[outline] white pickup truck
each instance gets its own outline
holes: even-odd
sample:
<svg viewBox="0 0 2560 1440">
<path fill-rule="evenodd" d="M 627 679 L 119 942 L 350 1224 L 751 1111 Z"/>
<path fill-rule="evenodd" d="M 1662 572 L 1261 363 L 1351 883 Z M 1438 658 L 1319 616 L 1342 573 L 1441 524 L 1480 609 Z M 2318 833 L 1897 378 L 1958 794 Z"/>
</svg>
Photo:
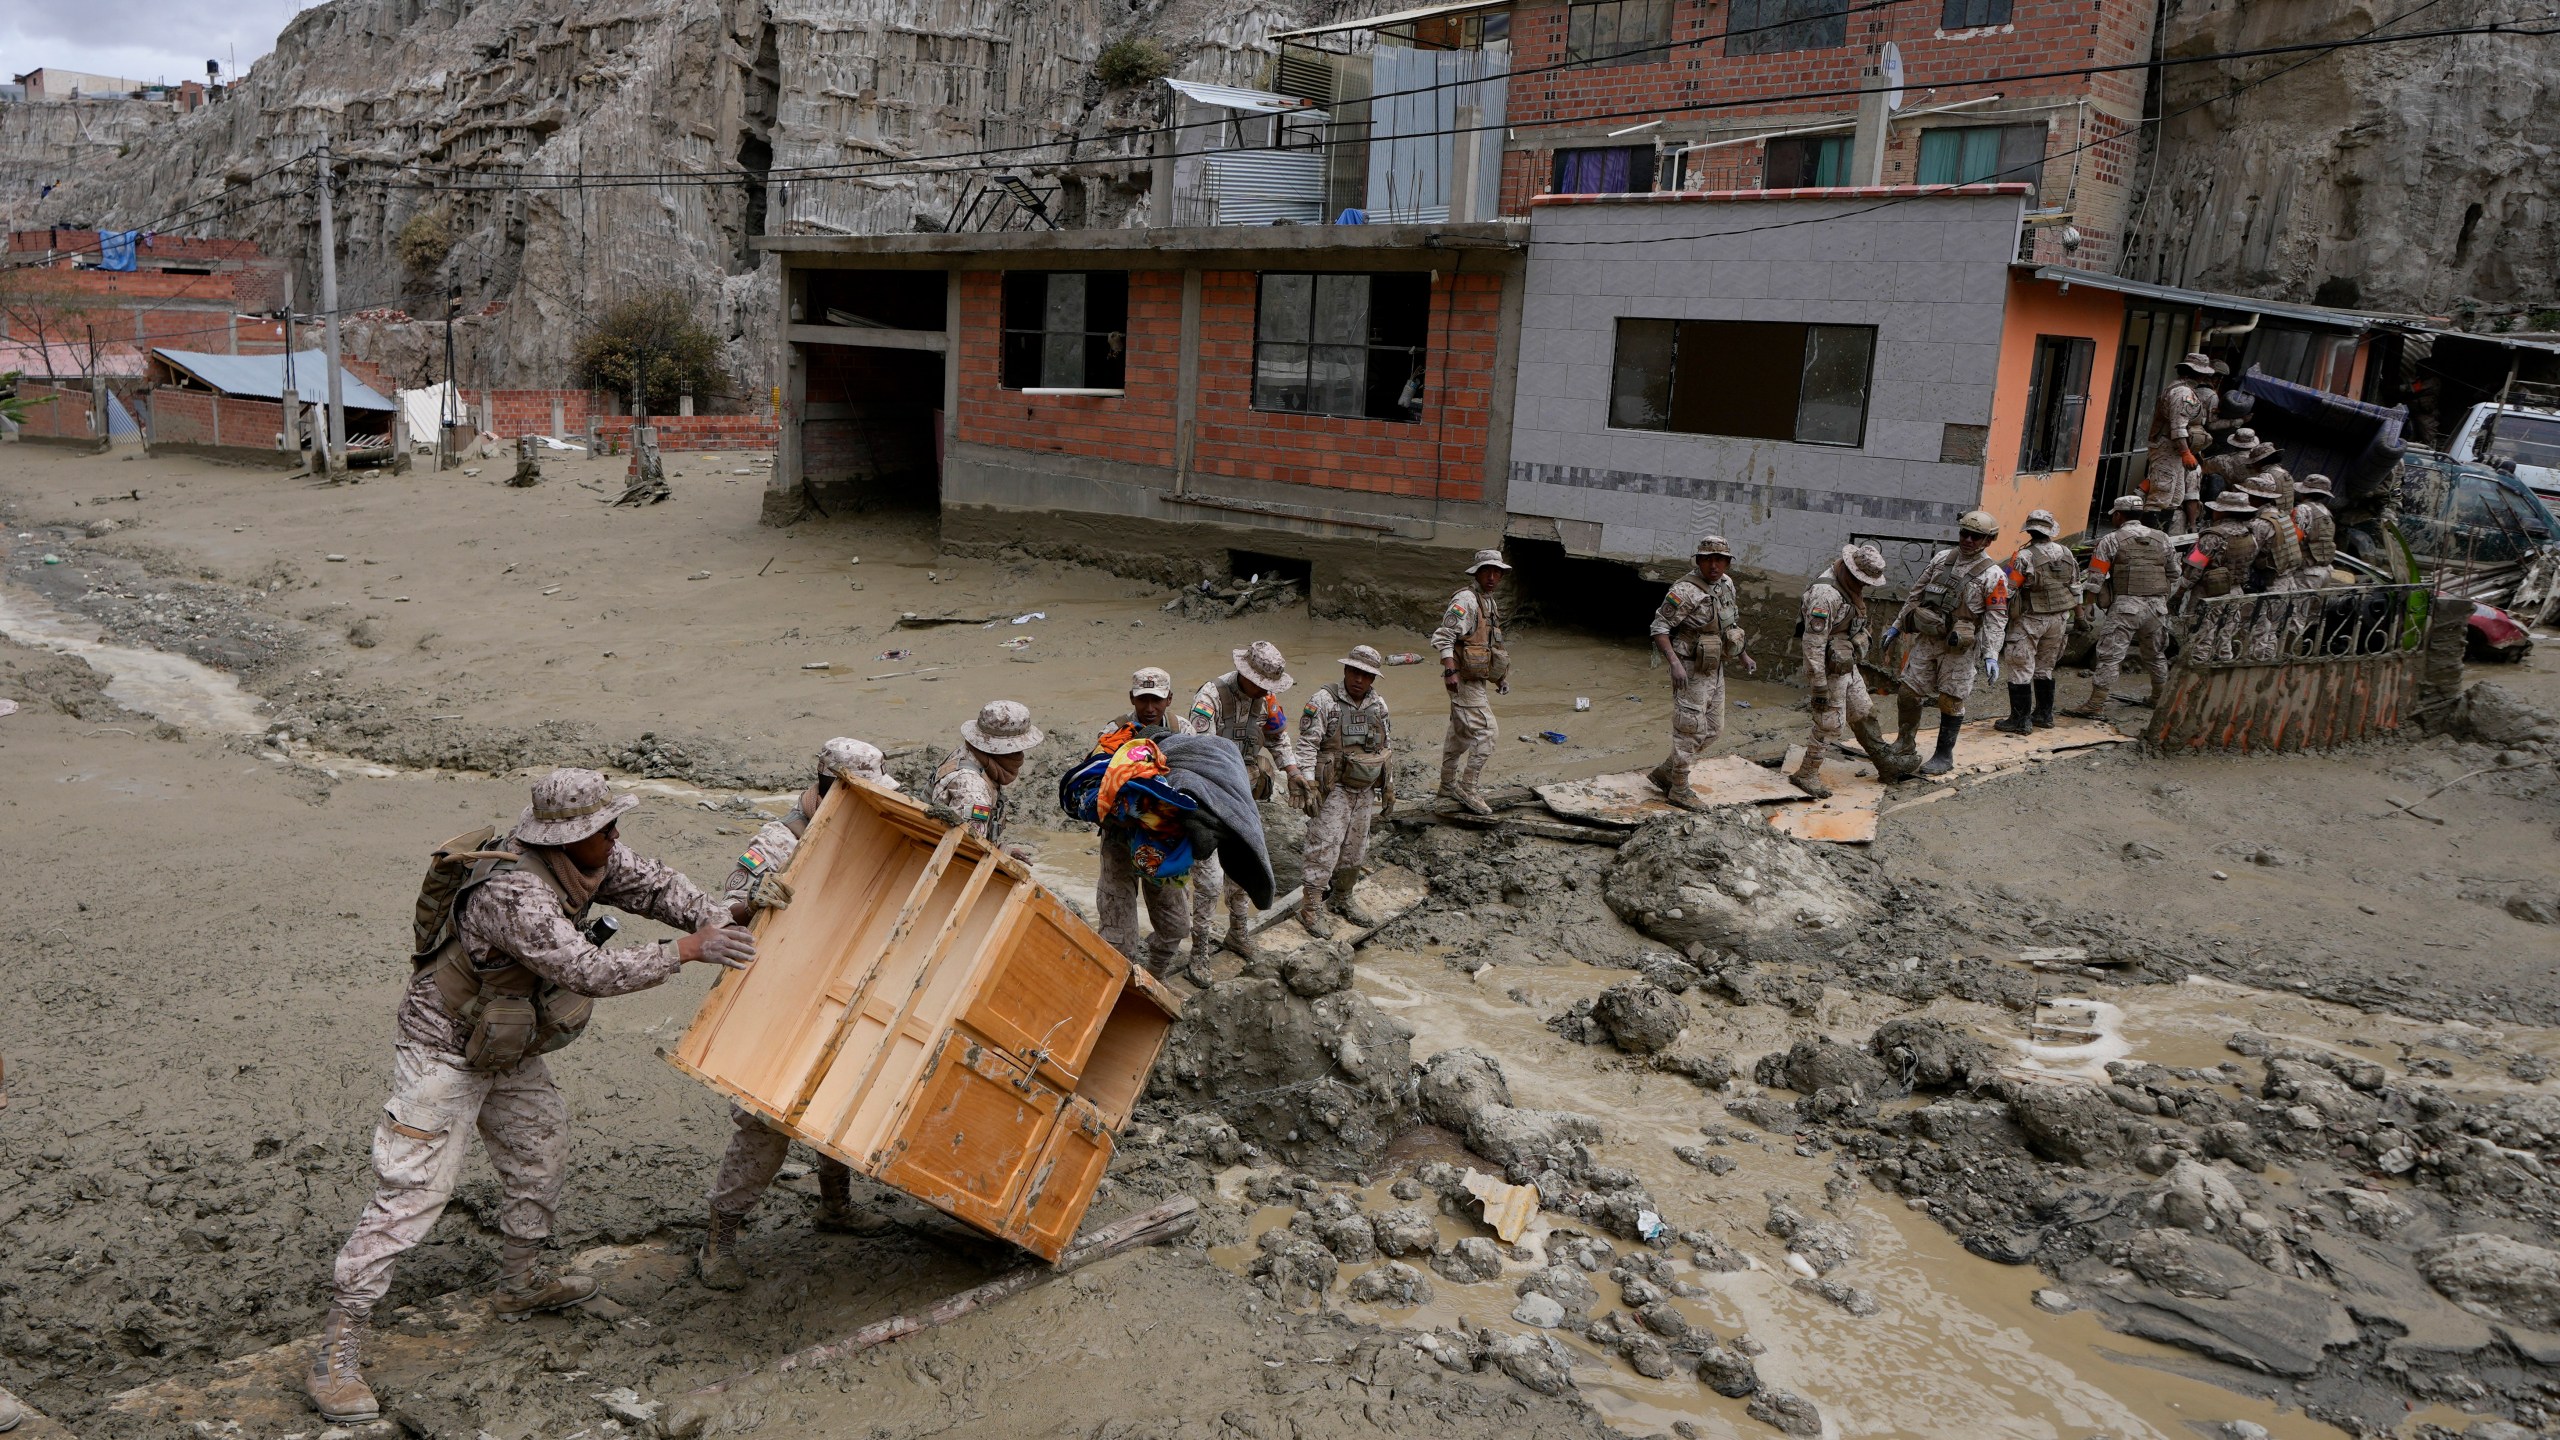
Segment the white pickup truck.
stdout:
<svg viewBox="0 0 2560 1440">
<path fill-rule="evenodd" d="M 2482 403 L 2472 407 L 2447 450 L 2454 458 L 2506 470 L 2548 502 L 2560 503 L 2560 411 L 2509 404 Z"/>
</svg>

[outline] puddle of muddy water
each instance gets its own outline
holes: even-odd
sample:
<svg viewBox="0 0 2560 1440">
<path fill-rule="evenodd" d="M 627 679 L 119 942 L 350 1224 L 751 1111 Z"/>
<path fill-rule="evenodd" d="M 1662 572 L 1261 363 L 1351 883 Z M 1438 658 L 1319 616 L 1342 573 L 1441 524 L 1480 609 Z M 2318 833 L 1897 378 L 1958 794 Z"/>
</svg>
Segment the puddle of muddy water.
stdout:
<svg viewBox="0 0 2560 1440">
<path fill-rule="evenodd" d="M 228 734 L 256 734 L 266 727 L 263 702 L 245 693 L 231 675 L 183 656 L 148 648 L 117 645 L 97 639 L 94 629 L 76 623 L 23 593 L 0 587 L 0 635 L 20 644 L 75 657 L 108 678 L 104 693 L 118 704 L 188 730 Z"/>
<path fill-rule="evenodd" d="M 1595 1053 L 1549 1032 L 1541 1018 L 1625 976 L 1572 963 L 1542 968 L 1493 967 L 1471 977 L 1433 955 L 1362 951 L 1359 985 L 1384 1010 L 1413 1027 L 1415 1059 L 1465 1044 L 1500 1056 L 1517 1104 L 1597 1113 L 1609 1128 L 1596 1158 L 1635 1172 L 1675 1226 L 1708 1231 L 1748 1256 L 1753 1268 L 1728 1274 L 1697 1271 L 1675 1247 L 1678 1274 L 1706 1293 L 1674 1302 L 1695 1322 L 1726 1338 L 1745 1333 L 1768 1348 L 1757 1363 L 1767 1385 L 1795 1390 L 1822 1408 L 1827 1434 L 2037 1440 L 2099 1433 L 2150 1440 L 2190 1440 L 2206 1425 L 2250 1419 L 2278 1437 L 2334 1437 L 2336 1432 L 2301 1415 L 2164 1369 L 2193 1365 L 2186 1353 L 2106 1331 L 2090 1314 L 2047 1315 L 2031 1303 L 2042 1274 L 1973 1258 L 1935 1222 L 1861 1181 L 1844 1196 L 1837 1213 L 1864 1232 L 1865 1256 L 1831 1275 L 1871 1294 L 1880 1311 L 1859 1318 L 1796 1288 L 1783 1244 L 1763 1231 L 1769 1191 L 1787 1192 L 1809 1213 L 1821 1206 L 1837 1154 L 1797 1155 L 1792 1142 L 1727 1117 L 1719 1100 L 1675 1076 L 1595 1065 Z M 1684 1373 L 1654 1382 L 1572 1337 L 1559 1336 L 1576 1358 L 1576 1383 L 1612 1423 L 1642 1432 L 1685 1421 L 1706 1435 L 1744 1440 L 1770 1431 Z M 1435 1282 L 1432 1300 L 1413 1310 L 1344 1305 L 1360 1319 L 1418 1329 L 1464 1322 L 1511 1332 L 1512 1276 L 1476 1287 Z M 1752 1007 L 1695 1012 L 1694 1038 L 1744 1064 L 1795 1039 L 1783 1011 Z M 1901 1008 L 1888 999 L 1832 992 L 1820 1022 L 1835 1038 L 1854 1043 Z M 1670 1147 L 1699 1142 L 1702 1127 L 1728 1132 L 1736 1169 L 1721 1178 L 1679 1162 Z M 1927 1013 L 2003 1038 L 2024 1038 L 2006 1012 L 1943 1001 Z M 1214 1257 L 1241 1271 L 1256 1253 L 1250 1239 Z M 1287 1208 L 1264 1208 L 1248 1221 L 1253 1233 L 1287 1221 Z M 1614 1285 L 1602 1283 L 1602 1310 L 1618 1307 Z M 1393 1204 L 1380 1191 L 1369 1208 Z"/>
</svg>

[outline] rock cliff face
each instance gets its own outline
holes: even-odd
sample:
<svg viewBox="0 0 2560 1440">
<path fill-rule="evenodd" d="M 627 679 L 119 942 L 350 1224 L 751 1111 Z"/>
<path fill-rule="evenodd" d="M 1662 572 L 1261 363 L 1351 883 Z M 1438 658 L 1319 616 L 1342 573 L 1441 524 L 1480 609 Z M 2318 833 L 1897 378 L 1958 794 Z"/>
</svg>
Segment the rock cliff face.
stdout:
<svg viewBox="0 0 2560 1440">
<path fill-rule="evenodd" d="M 2159 129 L 2123 272 L 2137 278 L 2252 295 L 2444 314 L 2468 298 L 2491 308 L 2551 302 L 2560 292 L 2560 217 L 2547 180 L 2560 143 L 2560 94 L 2554 94 L 2551 40 L 2491 35 L 2349 50 L 2166 69 L 2157 106 L 2171 117 Z M 2169 57 L 2360 35 L 2409 8 L 2406 3 L 2264 4 L 2238 0 L 2166 0 L 2158 33 Z M 2456 27 L 2519 18 L 2532 8 L 2521 0 L 2442 0 L 2383 32 Z M 2225 101 L 2213 98 L 2263 77 L 2273 77 Z"/>
<path fill-rule="evenodd" d="M 136 144 L 147 144 L 154 129 L 175 122 L 175 107 L 159 102 L 116 99 L 33 104 L 0 104 L 0 224 L 14 230 L 34 226 L 48 185 L 103 169 Z"/>
<path fill-rule="evenodd" d="M 84 170 L 20 220 L 141 225 L 190 201 L 219 199 L 211 230 L 254 238 L 273 254 L 311 257 L 317 235 L 308 168 L 265 174 L 329 134 L 339 160 L 340 308 L 441 317 L 449 287 L 462 295 L 461 371 L 473 385 L 564 385 L 569 354 L 589 317 L 622 296 L 667 286 L 692 295 L 699 316 L 729 338 L 729 364 L 751 395 L 767 383 L 774 284 L 748 238 L 766 230 L 905 232 L 944 217 L 988 165 L 1031 170 L 1056 159 L 1122 159 L 1068 178 L 1056 203 L 1087 223 L 1119 223 L 1144 200 L 1144 145 L 1113 137 L 1156 120 L 1162 86 L 1106 94 L 1091 73 L 1102 48 L 1125 35 L 1154 39 L 1184 76 L 1258 84 L 1268 31 L 1332 15 L 1341 0 L 481 0 L 336 0 L 303 13 L 220 103 L 166 125 L 119 157 L 92 146 Z M 352 342 L 406 382 L 441 366 L 442 326 L 365 322 Z M 918 161 L 1076 138 L 1074 150 L 1014 151 L 946 162 L 940 173 L 916 174 Z M 304 260 L 299 304 L 316 309 L 316 260 Z"/>
</svg>

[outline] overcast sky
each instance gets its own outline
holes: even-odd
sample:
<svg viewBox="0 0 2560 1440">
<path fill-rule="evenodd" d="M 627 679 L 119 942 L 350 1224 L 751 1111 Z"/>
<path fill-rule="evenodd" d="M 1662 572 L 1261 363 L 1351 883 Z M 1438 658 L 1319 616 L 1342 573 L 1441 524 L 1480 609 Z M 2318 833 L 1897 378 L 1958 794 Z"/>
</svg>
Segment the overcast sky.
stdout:
<svg viewBox="0 0 2560 1440">
<path fill-rule="evenodd" d="M 227 80 L 267 53 L 282 26 L 305 5 L 293 0 L 13 0 L 0 0 L 0 72 L 12 76 L 43 67 L 56 67 L 145 82 L 203 79 L 206 60 L 220 60 Z"/>
</svg>

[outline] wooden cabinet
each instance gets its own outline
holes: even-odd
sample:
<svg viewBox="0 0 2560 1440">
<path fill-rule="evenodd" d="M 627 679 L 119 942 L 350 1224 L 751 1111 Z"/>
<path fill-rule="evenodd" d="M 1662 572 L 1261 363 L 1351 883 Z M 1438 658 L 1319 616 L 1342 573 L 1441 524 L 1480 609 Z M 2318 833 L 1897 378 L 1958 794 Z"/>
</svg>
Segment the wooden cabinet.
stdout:
<svg viewBox="0 0 2560 1440">
<path fill-rule="evenodd" d="M 838 783 L 811 822 L 788 872 L 795 902 L 756 918 L 759 958 L 749 970 L 724 974 L 671 1058 L 680 1069 L 860 1172 L 1053 1261 L 1073 1238 L 1179 1008 L 1178 1001 L 1033 880 L 1027 867 L 884 786 Z"/>
</svg>

